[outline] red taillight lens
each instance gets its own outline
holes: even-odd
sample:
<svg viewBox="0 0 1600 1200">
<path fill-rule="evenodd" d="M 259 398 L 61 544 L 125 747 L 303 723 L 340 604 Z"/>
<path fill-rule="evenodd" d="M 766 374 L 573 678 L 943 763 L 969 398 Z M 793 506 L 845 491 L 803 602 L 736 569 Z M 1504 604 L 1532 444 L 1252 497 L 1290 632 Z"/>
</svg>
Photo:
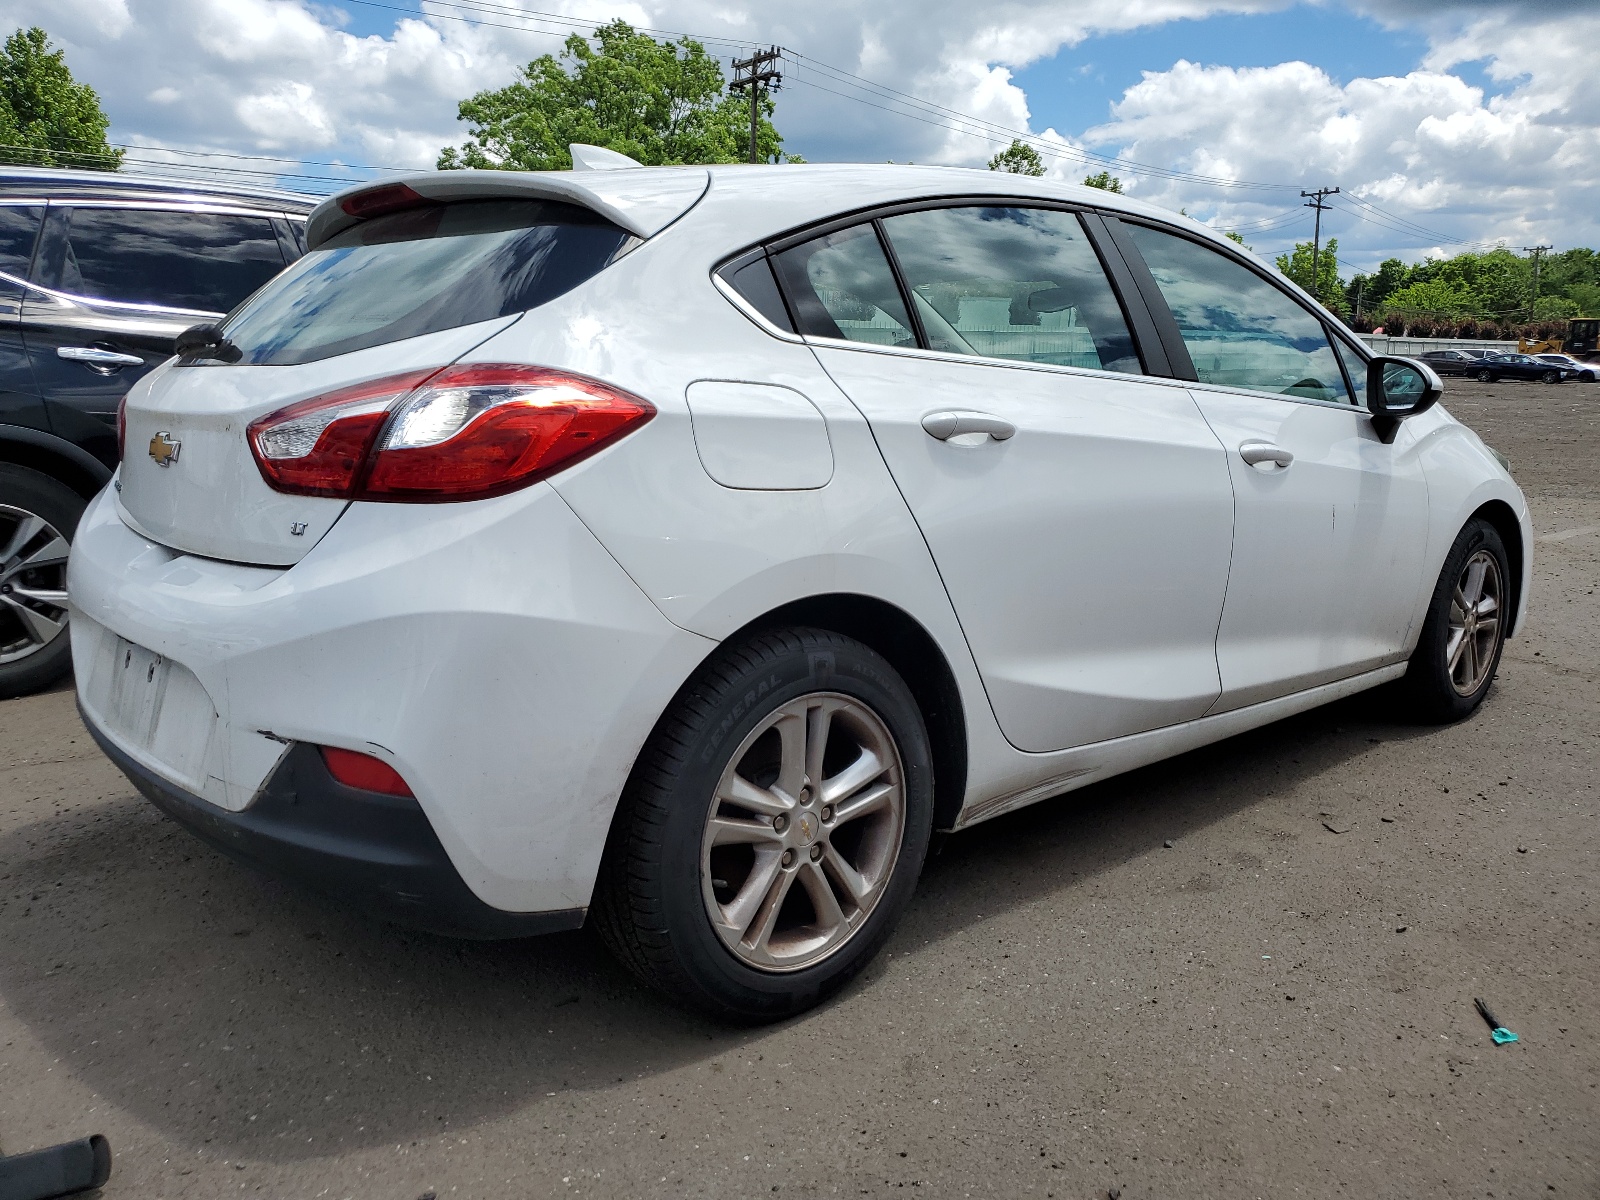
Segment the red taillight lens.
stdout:
<svg viewBox="0 0 1600 1200">
<path fill-rule="evenodd" d="M 391 378 L 293 405 L 254 422 L 248 430 L 252 448 L 266 481 L 278 491 L 389 501 L 449 501 L 490 497 L 520 488 L 575 463 L 649 420 L 656 411 L 648 402 L 596 380 L 546 368 L 496 364 L 478 364 Z"/>
<path fill-rule="evenodd" d="M 362 753 L 322 745 L 319 749 L 325 764 L 335 780 L 349 787 L 403 797 L 412 797 L 413 793 L 398 772 L 378 758 Z"/>
<path fill-rule="evenodd" d="M 290 405 L 251 423 L 246 434 L 265 482 L 280 492 L 351 499 L 393 402 L 435 372 L 421 371 L 377 380 Z"/>
</svg>

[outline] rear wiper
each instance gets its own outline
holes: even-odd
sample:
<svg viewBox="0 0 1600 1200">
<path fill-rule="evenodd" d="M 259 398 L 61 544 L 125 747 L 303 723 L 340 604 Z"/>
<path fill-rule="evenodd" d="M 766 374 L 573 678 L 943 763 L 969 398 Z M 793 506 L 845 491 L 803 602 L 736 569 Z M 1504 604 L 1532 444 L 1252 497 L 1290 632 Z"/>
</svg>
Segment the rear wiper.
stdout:
<svg viewBox="0 0 1600 1200">
<path fill-rule="evenodd" d="M 206 323 L 193 326 L 178 334 L 175 343 L 175 350 L 180 357 L 191 360 L 212 359 L 227 363 L 237 362 L 242 356 L 240 349 L 222 334 L 221 327 L 215 324 Z"/>
</svg>

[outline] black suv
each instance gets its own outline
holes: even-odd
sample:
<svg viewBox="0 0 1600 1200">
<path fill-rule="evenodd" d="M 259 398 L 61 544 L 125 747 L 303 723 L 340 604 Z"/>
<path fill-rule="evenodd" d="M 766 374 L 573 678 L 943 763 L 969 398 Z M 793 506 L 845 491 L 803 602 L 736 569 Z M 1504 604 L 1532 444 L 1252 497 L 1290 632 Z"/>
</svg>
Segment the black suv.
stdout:
<svg viewBox="0 0 1600 1200">
<path fill-rule="evenodd" d="M 0 698 L 40 689 L 64 675 L 70 663 L 65 584 L 67 550 L 86 502 L 109 481 L 118 459 L 117 413 L 122 396 L 145 372 L 172 355 L 177 334 L 192 325 L 217 320 L 304 252 L 303 224 L 316 199 L 287 193 L 107 173 L 0 168 Z"/>
</svg>

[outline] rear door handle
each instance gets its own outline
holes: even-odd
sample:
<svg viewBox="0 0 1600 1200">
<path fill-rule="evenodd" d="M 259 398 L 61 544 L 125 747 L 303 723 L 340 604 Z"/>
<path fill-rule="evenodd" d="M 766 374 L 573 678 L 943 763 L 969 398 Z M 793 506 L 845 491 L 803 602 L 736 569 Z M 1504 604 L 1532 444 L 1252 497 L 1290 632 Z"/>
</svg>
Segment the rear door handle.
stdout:
<svg viewBox="0 0 1600 1200">
<path fill-rule="evenodd" d="M 921 425 L 929 435 L 944 442 L 964 434 L 986 434 L 995 441 L 1009 440 L 1016 432 L 1016 427 L 1011 422 L 985 413 L 969 411 L 942 411 L 929 414 L 922 419 Z"/>
<path fill-rule="evenodd" d="M 91 366 L 113 368 L 143 365 L 144 360 L 137 356 L 90 346 L 86 347 L 60 346 L 56 352 L 60 359 L 84 363 Z"/>
<path fill-rule="evenodd" d="M 1284 469 L 1290 466 L 1295 458 L 1290 451 L 1265 442 L 1246 442 L 1239 446 L 1240 456 L 1246 463 L 1254 467 L 1270 464 L 1279 469 Z"/>
</svg>

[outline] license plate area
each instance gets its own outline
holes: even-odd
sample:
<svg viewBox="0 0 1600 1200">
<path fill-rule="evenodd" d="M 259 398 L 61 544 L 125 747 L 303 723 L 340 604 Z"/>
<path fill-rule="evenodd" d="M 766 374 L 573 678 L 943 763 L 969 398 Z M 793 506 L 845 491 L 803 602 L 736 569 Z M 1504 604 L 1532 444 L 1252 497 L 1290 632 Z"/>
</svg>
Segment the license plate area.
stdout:
<svg viewBox="0 0 1600 1200">
<path fill-rule="evenodd" d="M 206 792 L 208 758 L 220 719 L 205 689 L 189 669 L 155 651 L 118 636 L 106 636 L 94 658 L 87 705 L 105 728 L 128 750 L 164 776 L 198 794 Z"/>
</svg>

